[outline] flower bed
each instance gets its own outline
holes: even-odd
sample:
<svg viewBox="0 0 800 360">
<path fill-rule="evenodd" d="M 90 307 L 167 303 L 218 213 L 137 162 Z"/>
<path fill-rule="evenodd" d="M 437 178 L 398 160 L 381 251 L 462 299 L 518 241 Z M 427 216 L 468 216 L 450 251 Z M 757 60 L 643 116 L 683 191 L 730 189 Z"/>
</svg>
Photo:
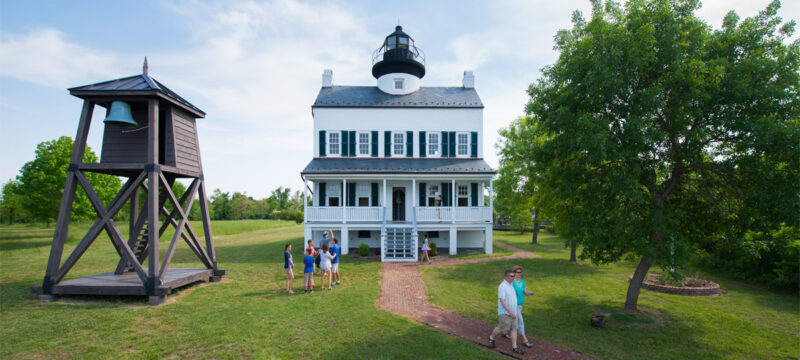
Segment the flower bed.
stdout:
<svg viewBox="0 0 800 360">
<path fill-rule="evenodd" d="M 720 294 L 720 286 L 712 281 L 696 278 L 698 277 L 686 277 L 678 284 L 662 282 L 659 275 L 655 274 L 651 274 L 642 282 L 642 287 L 648 290 L 677 295 L 694 296 L 710 296 Z"/>
</svg>

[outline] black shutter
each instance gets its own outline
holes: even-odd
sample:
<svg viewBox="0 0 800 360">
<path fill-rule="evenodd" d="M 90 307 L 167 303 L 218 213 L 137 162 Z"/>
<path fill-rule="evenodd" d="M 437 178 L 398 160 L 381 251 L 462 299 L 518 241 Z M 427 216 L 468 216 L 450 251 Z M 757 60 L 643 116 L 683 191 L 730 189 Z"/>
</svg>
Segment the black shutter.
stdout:
<svg viewBox="0 0 800 360">
<path fill-rule="evenodd" d="M 319 206 L 326 206 L 326 183 L 322 182 L 320 184 L 319 182 L 318 196 L 318 200 Z"/>
<path fill-rule="evenodd" d="M 391 157 L 391 131 L 385 131 L 384 134 L 384 157 Z"/>
<path fill-rule="evenodd" d="M 340 142 L 340 155 L 341 157 L 345 157 L 349 156 L 349 142 L 348 131 L 341 131 Z"/>
<path fill-rule="evenodd" d="M 425 158 L 426 156 L 426 132 L 424 131 L 420 131 L 419 134 L 419 157 L 421 158 Z"/>
<path fill-rule="evenodd" d="M 322 130 L 320 131 L 319 132 L 319 156 L 321 157 L 325 157 L 326 155 L 326 148 L 325 150 L 326 144 L 326 131 Z"/>
<path fill-rule="evenodd" d="M 377 183 L 371 183 L 371 206 L 375 207 L 379 206 L 378 204 L 379 184 Z"/>
<path fill-rule="evenodd" d="M 442 207 L 443 206 L 451 206 L 449 203 L 449 198 L 451 194 L 451 193 L 448 189 L 448 185 L 449 187 L 450 183 L 441 183 Z"/>
<path fill-rule="evenodd" d="M 356 183 L 348 183 L 347 192 L 348 192 L 347 197 L 347 206 L 356 206 Z"/>
<path fill-rule="evenodd" d="M 349 147 L 350 145 L 349 156 L 353 157 L 357 156 L 356 148 L 357 142 L 356 135 L 356 131 L 349 131 Z"/>
<path fill-rule="evenodd" d="M 450 157 L 457 157 L 456 146 L 456 132 L 449 132 L 449 148 L 448 152 Z"/>
<path fill-rule="evenodd" d="M 449 147 L 448 145 L 449 141 L 448 132 L 443 131 L 441 134 L 441 157 L 449 157 L 449 152 L 448 154 Z"/>
<path fill-rule="evenodd" d="M 413 132 L 411 131 L 407 131 L 406 134 L 406 156 L 409 157 L 413 157 Z"/>
<path fill-rule="evenodd" d="M 473 158 L 477 158 L 478 156 L 478 133 L 476 132 L 471 132 L 471 157 Z"/>
<path fill-rule="evenodd" d="M 478 206 L 478 183 L 471 183 L 471 206 L 475 207 Z"/>
<path fill-rule="evenodd" d="M 378 131 L 371 131 L 371 157 L 378 157 Z"/>
<path fill-rule="evenodd" d="M 425 195 L 426 187 L 426 183 L 419 183 L 419 206 L 422 207 L 426 206 L 426 193 Z"/>
</svg>

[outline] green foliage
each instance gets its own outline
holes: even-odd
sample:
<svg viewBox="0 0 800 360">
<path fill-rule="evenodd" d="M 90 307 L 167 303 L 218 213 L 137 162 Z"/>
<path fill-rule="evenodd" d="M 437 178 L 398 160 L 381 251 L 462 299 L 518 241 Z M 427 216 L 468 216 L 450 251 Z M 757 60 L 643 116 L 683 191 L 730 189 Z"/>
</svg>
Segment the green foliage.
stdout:
<svg viewBox="0 0 800 360">
<path fill-rule="evenodd" d="M 210 208 L 211 218 L 215 220 L 269 219 L 291 220 L 301 224 L 304 218 L 303 211 L 302 193 L 298 191 L 292 193 L 290 188 L 279 187 L 271 193 L 270 197 L 258 200 L 239 192 L 235 192 L 231 195 L 216 188 L 210 198 Z"/>
<path fill-rule="evenodd" d="M 23 165 L 17 178 L 19 185 L 17 189 L 21 199 L 21 205 L 33 220 L 49 223 L 57 217 L 73 147 L 73 139 L 63 136 L 58 139 L 44 142 L 37 145 L 34 160 Z M 108 204 L 116 194 L 122 184 L 119 178 L 108 175 L 88 172 L 84 172 L 91 185 L 104 204 Z M 94 218 L 96 214 L 80 185 L 76 185 L 76 195 L 73 205 L 71 219 L 78 220 Z M 87 145 L 82 162 L 87 163 L 96 163 L 99 159 Z"/>
<path fill-rule="evenodd" d="M 429 255 L 432 256 L 438 256 L 438 252 L 436 243 L 430 242 L 430 248 Z"/>
<path fill-rule="evenodd" d="M 0 223 L 9 223 L 22 222 L 26 221 L 28 217 L 22 205 L 22 198 L 19 194 L 19 182 L 14 180 L 10 180 L 4 184 L 0 193 Z"/>
<path fill-rule="evenodd" d="M 364 243 L 363 243 L 359 246 L 358 250 L 358 254 L 361 256 L 367 256 L 369 255 L 370 249 L 368 245 Z"/>
<path fill-rule="evenodd" d="M 544 191 L 534 182 L 537 177 L 535 164 L 531 161 L 531 151 L 541 139 L 534 132 L 535 122 L 529 115 L 515 120 L 507 127 L 499 131 L 500 138 L 495 146 L 498 150 L 499 160 L 498 178 L 494 183 L 496 198 L 494 205 L 495 210 L 500 217 L 507 217 L 511 219 L 511 227 L 522 232 L 532 223 L 532 217 L 538 221 L 542 217 L 535 202 L 545 196 Z"/>
<path fill-rule="evenodd" d="M 694 15 L 698 1 L 632 0 L 622 9 L 617 3 L 596 1 L 589 23 L 577 11 L 573 17 L 573 28 L 556 34 L 559 61 L 543 70 L 543 78 L 529 88 L 528 114 L 532 114 L 531 132 L 542 143 L 532 143 L 531 160 L 536 166 L 536 184 L 546 189 L 551 201 L 541 202 L 555 222 L 557 232 L 579 242 L 582 248 L 581 257 L 597 264 L 619 261 L 625 255 L 634 254 L 642 260 L 636 274 L 643 276 L 652 263 L 666 268 L 685 266 L 693 249 L 706 245 L 742 241 L 741 235 L 749 231 L 772 233 L 783 225 L 798 229 L 800 206 L 800 109 L 800 41 L 784 44 L 795 26 L 790 22 L 775 33 L 782 20 L 775 15 L 780 3 L 774 2 L 757 16 L 740 22 L 733 12 L 725 18 L 723 29 L 714 32 Z M 625 308 L 635 309 L 639 283 L 632 280 Z"/>
</svg>

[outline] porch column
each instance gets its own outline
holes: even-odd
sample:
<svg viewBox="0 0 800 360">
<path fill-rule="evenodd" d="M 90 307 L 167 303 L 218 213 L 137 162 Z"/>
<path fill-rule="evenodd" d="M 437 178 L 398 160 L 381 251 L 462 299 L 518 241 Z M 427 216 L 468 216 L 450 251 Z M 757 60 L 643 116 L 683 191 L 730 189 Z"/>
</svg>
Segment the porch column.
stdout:
<svg viewBox="0 0 800 360">
<path fill-rule="evenodd" d="M 304 219 L 304 223 L 308 222 L 307 221 L 307 208 L 308 188 L 308 183 L 307 179 L 304 178 L 304 190 L 303 201 Z"/>
<path fill-rule="evenodd" d="M 411 206 L 412 214 L 412 219 L 416 219 L 416 208 L 420 205 L 414 206 L 414 205 L 418 200 L 416 190 L 416 183 L 415 178 L 412 178 L 412 197 L 411 201 L 412 207 Z"/>
<path fill-rule="evenodd" d="M 313 240 L 313 236 L 312 229 L 309 225 L 305 225 L 304 228 L 304 238 L 305 238 L 304 243 L 304 245 L 307 240 Z"/>
<path fill-rule="evenodd" d="M 487 254 L 492 254 L 493 252 L 493 226 L 491 225 L 487 225 L 485 229 L 485 242 L 484 240 L 485 252 Z"/>
<path fill-rule="evenodd" d="M 385 177 L 383 180 L 383 202 L 384 212 L 386 211 L 387 203 L 387 198 L 386 191 L 387 183 Z M 385 216 L 384 217 L 385 219 Z"/>
<path fill-rule="evenodd" d="M 449 250 L 449 254 L 452 255 L 456 255 L 457 253 L 457 227 L 455 226 L 451 226 L 450 229 Z"/>
<path fill-rule="evenodd" d="M 347 223 L 347 210 L 346 212 L 347 206 L 347 186 L 346 179 L 343 178 L 342 191 L 342 223 L 345 224 Z"/>
<path fill-rule="evenodd" d="M 489 200 L 490 216 L 491 220 L 490 222 L 492 225 L 494 220 L 493 213 L 493 194 L 494 196 L 493 189 L 493 179 L 494 178 L 490 179 L 490 196 Z"/>
<path fill-rule="evenodd" d="M 340 233 L 341 241 L 340 248 L 342 256 L 343 255 L 347 255 L 349 251 L 349 231 L 348 227 L 344 226 L 343 226 L 341 230 L 341 235 Z"/>
<path fill-rule="evenodd" d="M 452 179 L 451 192 L 451 209 L 452 223 L 455 224 L 456 220 L 456 186 L 455 179 Z"/>
</svg>

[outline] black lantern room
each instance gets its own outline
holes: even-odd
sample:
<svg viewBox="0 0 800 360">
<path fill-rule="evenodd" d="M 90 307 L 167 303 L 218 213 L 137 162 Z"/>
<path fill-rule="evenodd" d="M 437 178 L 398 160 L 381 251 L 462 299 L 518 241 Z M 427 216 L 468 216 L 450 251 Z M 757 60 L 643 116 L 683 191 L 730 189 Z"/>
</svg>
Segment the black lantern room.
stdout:
<svg viewBox="0 0 800 360">
<path fill-rule="evenodd" d="M 382 46 L 373 53 L 373 63 L 372 74 L 377 79 L 384 75 L 394 73 L 406 73 L 421 78 L 425 76 L 424 53 L 414 45 L 414 41 L 409 35 L 402 31 L 402 27 L 398 25 L 393 33 L 389 34 L 386 38 Z"/>
</svg>

